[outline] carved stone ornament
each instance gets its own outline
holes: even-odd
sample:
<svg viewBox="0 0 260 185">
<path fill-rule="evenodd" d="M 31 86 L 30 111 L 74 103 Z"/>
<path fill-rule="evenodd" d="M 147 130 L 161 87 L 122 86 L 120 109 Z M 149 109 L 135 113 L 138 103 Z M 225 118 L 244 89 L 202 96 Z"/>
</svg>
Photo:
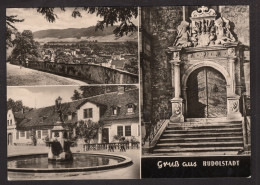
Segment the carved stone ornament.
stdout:
<svg viewBox="0 0 260 185">
<path fill-rule="evenodd" d="M 214 9 L 207 9 L 209 8 L 205 6 L 201 6 L 203 7 L 198 8 L 198 10 L 192 12 L 191 16 L 193 17 L 197 17 L 212 16 L 216 16 L 216 13 Z"/>
<path fill-rule="evenodd" d="M 236 112 L 238 112 L 239 106 L 238 101 L 233 101 L 230 106 L 231 106 L 230 109 L 231 107 L 231 111 L 235 113 Z"/>
<path fill-rule="evenodd" d="M 181 112 L 181 106 L 178 102 L 178 104 L 175 104 L 174 112 L 176 116 L 177 115 L 181 114 L 182 110 Z"/>
<path fill-rule="evenodd" d="M 180 60 L 180 56 L 179 52 L 173 52 L 173 59 L 176 60 Z"/>
<path fill-rule="evenodd" d="M 205 46 L 222 45 L 226 43 L 236 41 L 230 30 L 230 25 L 229 20 L 222 17 L 216 19 L 216 13 L 214 9 L 209 9 L 203 6 L 197 10 L 193 11 L 190 18 L 191 19 L 191 23 L 184 21 L 183 20 L 176 30 L 178 30 L 178 34 L 175 41 L 173 45 L 175 46 L 190 47 L 194 47 L 198 46 L 202 47 Z"/>
<path fill-rule="evenodd" d="M 231 57 L 235 57 L 236 55 L 235 48 L 228 48 L 228 50 L 227 51 L 229 56 Z"/>
</svg>

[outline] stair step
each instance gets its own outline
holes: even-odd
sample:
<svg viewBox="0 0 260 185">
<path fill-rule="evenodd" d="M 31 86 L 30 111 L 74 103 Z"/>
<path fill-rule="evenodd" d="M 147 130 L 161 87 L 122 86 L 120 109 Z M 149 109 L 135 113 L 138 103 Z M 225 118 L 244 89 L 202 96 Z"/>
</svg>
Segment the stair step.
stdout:
<svg viewBox="0 0 260 185">
<path fill-rule="evenodd" d="M 232 147 L 238 146 L 236 147 L 241 147 L 243 146 L 243 142 L 239 141 L 241 142 L 205 142 L 185 143 L 158 143 L 156 146 L 156 148 L 167 148 L 169 149 L 173 147 L 185 148 L 190 147 L 225 147 L 229 146 Z"/>
<path fill-rule="evenodd" d="M 170 138 L 160 139 L 159 141 L 160 143 L 169 142 L 176 142 L 180 141 L 185 142 L 200 142 L 217 141 L 243 141 L 243 137 L 241 136 L 237 136 L 239 137 L 212 137 L 196 138 Z"/>
<path fill-rule="evenodd" d="M 174 152 L 170 152 L 164 153 L 156 152 L 152 154 L 149 155 L 154 156 L 162 156 L 160 155 L 167 156 L 179 156 L 177 157 L 182 156 L 180 157 L 189 156 L 217 156 L 230 155 L 234 156 L 232 155 L 237 155 L 238 153 L 238 151 L 203 151 L 201 152 L 184 152 L 180 153 Z"/>
<path fill-rule="evenodd" d="M 218 137 L 227 136 L 242 136 L 242 132 L 233 132 L 217 133 L 207 133 L 203 132 L 205 133 L 196 133 L 192 134 L 194 133 L 190 134 L 192 133 L 180 134 L 165 134 L 165 132 L 162 136 L 162 138 L 169 137 L 183 137 L 187 138 L 194 137 L 201 137 L 210 136 L 208 137 L 213 136 L 220 136 Z"/>
<path fill-rule="evenodd" d="M 164 134 L 165 133 L 191 133 L 191 132 L 193 133 L 198 132 L 198 133 L 205 132 L 203 133 L 208 132 L 212 132 L 210 133 L 215 132 L 221 133 L 224 132 L 231 132 L 229 131 L 236 132 L 242 132 L 242 128 L 229 128 L 213 129 L 196 129 L 190 128 L 192 129 L 176 130 L 167 130 L 169 129 L 165 130 Z"/>
<path fill-rule="evenodd" d="M 219 128 L 242 128 L 242 124 L 235 124 L 233 125 L 188 125 L 184 126 L 176 125 L 168 125 L 167 129 L 194 129 L 192 128 L 196 129 L 194 128 L 199 129 L 208 129 L 213 128 L 211 129 L 216 128 L 216 129 Z"/>
<path fill-rule="evenodd" d="M 156 153 L 171 153 L 172 151 L 172 153 L 189 152 L 203 152 L 220 151 L 238 151 L 243 149 L 243 147 L 208 147 L 206 148 L 173 148 L 167 149 L 169 148 L 165 149 L 154 149 L 153 152 Z"/>
</svg>

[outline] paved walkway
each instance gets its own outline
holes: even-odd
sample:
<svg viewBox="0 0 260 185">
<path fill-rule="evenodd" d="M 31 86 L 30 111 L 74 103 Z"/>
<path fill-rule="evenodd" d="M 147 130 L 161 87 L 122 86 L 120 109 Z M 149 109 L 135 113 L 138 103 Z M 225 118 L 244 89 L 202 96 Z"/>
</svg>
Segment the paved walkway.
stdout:
<svg viewBox="0 0 260 185">
<path fill-rule="evenodd" d="M 86 152 L 85 153 L 90 153 L 97 152 L 95 153 L 115 154 L 122 155 L 132 158 L 133 164 L 129 166 L 123 167 L 117 169 L 105 170 L 101 171 L 81 172 L 58 173 L 24 173 L 8 172 L 8 179 L 11 180 L 75 180 L 79 179 L 83 180 L 90 179 L 140 179 L 140 150 L 132 149 L 125 152 L 120 152 L 119 150 L 115 150 L 115 152 L 109 152 L 106 150 L 101 150 Z M 48 148 L 44 146 L 12 146 L 8 148 L 8 155 L 30 154 L 43 153 L 47 153 Z M 79 148 L 71 148 L 72 152 L 79 152 L 83 153 Z"/>
<path fill-rule="evenodd" d="M 20 70 L 20 67 L 16 65 L 13 65 L 9 63 L 7 63 L 7 86 L 25 86 L 46 85 L 84 85 L 88 84 L 82 81 L 69 78 L 53 74 L 35 70 L 23 67 Z"/>
</svg>

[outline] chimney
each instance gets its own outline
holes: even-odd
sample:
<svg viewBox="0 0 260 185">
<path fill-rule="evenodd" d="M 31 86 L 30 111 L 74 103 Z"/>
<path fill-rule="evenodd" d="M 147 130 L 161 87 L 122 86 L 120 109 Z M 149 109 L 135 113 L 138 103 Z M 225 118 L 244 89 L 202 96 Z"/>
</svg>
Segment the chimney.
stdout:
<svg viewBox="0 0 260 185">
<path fill-rule="evenodd" d="M 118 86 L 118 94 L 124 94 L 125 90 L 125 86 Z"/>
</svg>

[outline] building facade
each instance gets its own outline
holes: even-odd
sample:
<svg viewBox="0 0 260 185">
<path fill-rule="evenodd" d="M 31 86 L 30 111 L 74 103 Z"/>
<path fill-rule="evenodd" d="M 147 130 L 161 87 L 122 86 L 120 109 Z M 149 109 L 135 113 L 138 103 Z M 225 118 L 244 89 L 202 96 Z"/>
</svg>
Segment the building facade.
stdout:
<svg viewBox="0 0 260 185">
<path fill-rule="evenodd" d="M 140 141 L 139 110 L 139 90 L 135 89 L 125 90 L 124 87 L 119 87 L 118 92 L 111 92 L 75 101 L 61 104 L 61 108 L 63 124 L 71 128 L 71 135 L 76 135 L 74 128 L 78 125 L 79 122 L 84 122 L 84 124 L 98 123 L 102 122 L 102 127 L 99 128 L 95 137 L 91 141 L 91 143 L 108 143 L 115 142 L 115 136 L 119 136 L 123 137 L 127 140 L 135 139 L 136 141 Z M 51 132 L 54 126 L 59 119 L 59 116 L 54 105 L 49 107 L 35 109 L 25 112 L 14 113 L 12 110 L 8 110 L 7 117 L 7 135 L 8 145 L 21 145 L 32 144 L 32 133 L 37 140 L 37 144 L 44 144 L 45 137 L 51 137 Z"/>
</svg>

